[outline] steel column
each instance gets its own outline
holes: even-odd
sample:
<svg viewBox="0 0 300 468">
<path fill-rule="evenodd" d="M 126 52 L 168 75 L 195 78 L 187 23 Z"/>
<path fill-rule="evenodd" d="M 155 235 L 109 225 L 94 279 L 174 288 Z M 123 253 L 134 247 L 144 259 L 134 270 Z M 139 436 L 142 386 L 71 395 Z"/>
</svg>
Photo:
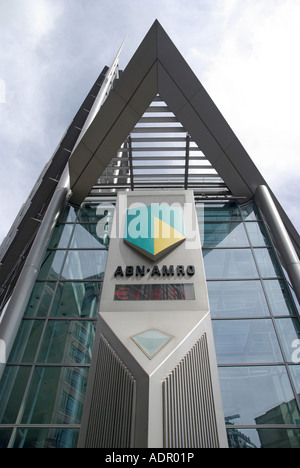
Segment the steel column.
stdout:
<svg viewBox="0 0 300 468">
<path fill-rule="evenodd" d="M 68 167 L 66 167 L 44 217 L 17 283 L 0 325 L 0 379 L 1 377 L 14 342 L 37 276 L 43 260 L 45 252 L 49 243 L 51 235 L 60 212 L 70 193 L 70 187 Z"/>
<path fill-rule="evenodd" d="M 276 247 L 282 259 L 285 268 L 288 274 L 299 303 L 300 303 L 300 261 L 292 242 L 276 207 L 268 188 L 264 184 L 257 187 L 255 195 L 255 199 L 268 226 Z"/>
</svg>

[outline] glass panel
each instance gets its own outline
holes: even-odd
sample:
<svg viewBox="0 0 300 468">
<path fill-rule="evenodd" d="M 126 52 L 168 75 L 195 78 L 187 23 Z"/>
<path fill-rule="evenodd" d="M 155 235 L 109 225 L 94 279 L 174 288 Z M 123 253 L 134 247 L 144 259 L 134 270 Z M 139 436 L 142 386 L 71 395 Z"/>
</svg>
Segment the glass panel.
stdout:
<svg viewBox="0 0 300 468">
<path fill-rule="evenodd" d="M 251 221 L 261 220 L 261 217 L 258 209 L 254 203 L 249 203 L 249 204 L 245 206 L 241 206 L 242 215 L 244 219 L 244 220 Z"/>
<path fill-rule="evenodd" d="M 62 274 L 62 278 L 67 280 L 70 279 L 78 279 L 82 280 L 87 279 L 91 280 L 94 279 L 103 279 L 104 275 L 105 268 L 107 256 L 107 250 L 90 251 L 86 251 L 82 250 L 80 251 L 68 251 L 66 262 Z"/>
<path fill-rule="evenodd" d="M 204 247 L 240 247 L 249 246 L 249 244 L 245 231 L 244 227 L 242 223 L 204 223 Z"/>
<path fill-rule="evenodd" d="M 283 360 L 271 318 L 270 319 L 253 319 L 249 320 L 216 320 L 212 321 L 218 364 L 251 363 L 261 363 L 265 362 L 269 363 L 278 362 L 282 362 Z"/>
<path fill-rule="evenodd" d="M 296 392 L 299 396 L 300 394 L 300 366 L 298 365 L 290 365 L 289 367 L 293 380 L 294 386 L 295 384 Z M 298 345 L 298 349 L 299 351 L 297 353 L 298 358 L 300 361 L 300 345 Z M 300 424 L 300 420 L 299 423 L 297 424 Z"/>
<path fill-rule="evenodd" d="M 294 315 L 295 313 L 291 299 L 288 291 L 284 281 L 282 280 L 265 280 L 264 284 L 273 315 Z"/>
<path fill-rule="evenodd" d="M 227 428 L 227 433 L 229 448 L 300 448 L 300 429 L 245 429 L 241 428 L 237 429 L 233 428 Z"/>
<path fill-rule="evenodd" d="M 20 362 L 27 363 L 35 361 L 35 356 L 40 340 L 44 325 L 44 320 L 23 320 L 20 326 L 12 349 L 9 358 L 8 362 Z"/>
<path fill-rule="evenodd" d="M 278 319 L 277 318 L 275 322 L 280 336 L 281 341 L 287 361 L 293 362 L 297 354 L 299 358 L 299 350 L 298 353 L 296 348 L 300 349 L 299 348 L 300 340 L 300 324 L 298 319 L 282 318 L 284 319 Z"/>
<path fill-rule="evenodd" d="M 256 247 L 263 246 L 270 246 L 270 241 L 268 235 L 264 226 L 262 223 L 248 222 L 249 223 L 245 223 L 246 227 L 250 240 L 252 246 L 258 246 Z"/>
<path fill-rule="evenodd" d="M 68 205 L 65 210 L 61 220 L 59 221 L 62 223 L 74 223 L 76 219 L 79 209 L 75 207 Z"/>
<path fill-rule="evenodd" d="M 24 424 L 79 424 L 81 419 L 87 382 L 88 372 L 87 368 L 44 367 L 37 367 L 34 372 L 33 378 L 30 387 L 21 422 Z"/>
<path fill-rule="evenodd" d="M 55 227 L 48 248 L 67 248 L 72 234 L 73 229 L 73 225 L 68 224 L 64 226 L 62 223 L 62 225 Z"/>
<path fill-rule="evenodd" d="M 65 251 L 47 251 L 39 273 L 37 279 L 45 280 L 49 279 L 50 280 L 57 280 L 62 267 L 63 261 L 65 255 Z"/>
<path fill-rule="evenodd" d="M 48 428 L 44 429 L 28 429 L 24 430 L 20 429 L 17 431 L 17 435 L 14 442 L 13 448 L 76 448 L 79 434 L 79 429 L 73 429 Z"/>
<path fill-rule="evenodd" d="M 0 448 L 7 448 L 7 446 L 9 442 L 12 432 L 12 429 L 1 429 L 0 427 Z"/>
<path fill-rule="evenodd" d="M 237 203 L 228 202 L 217 204 L 204 203 L 204 217 L 205 221 L 222 221 L 220 220 L 229 221 L 233 221 L 241 219 L 241 217 Z M 203 208 L 199 208 L 201 209 L 197 211 L 200 221 L 203 221 Z M 197 203 L 196 208 L 197 210 Z"/>
<path fill-rule="evenodd" d="M 269 249 L 265 249 L 261 248 L 261 249 L 256 248 L 254 251 L 260 273 L 262 277 L 267 277 L 282 276 L 280 268 L 278 263 L 273 252 Z"/>
<path fill-rule="evenodd" d="M 24 317 L 44 317 L 47 315 L 51 302 L 53 295 L 55 289 L 56 283 L 48 282 L 37 282 L 35 285 L 28 304 L 25 313 Z"/>
<path fill-rule="evenodd" d="M 207 279 L 244 279 L 258 277 L 258 275 L 254 260 L 250 249 L 215 249 L 213 250 L 203 249 L 204 262 Z"/>
<path fill-rule="evenodd" d="M 219 373 L 225 418 L 228 422 L 234 420 L 234 424 L 242 425 L 263 424 L 295 424 L 299 419 L 299 413 L 296 406 L 293 393 L 290 385 L 287 373 L 284 366 L 255 366 L 251 367 L 223 367 L 219 368 Z"/>
<path fill-rule="evenodd" d="M 86 364 L 90 362 L 95 332 L 95 326 L 93 322 L 77 321 L 57 321 L 51 320 L 48 324 L 45 333 L 38 361 L 48 363 L 65 363 Z"/>
<path fill-rule="evenodd" d="M 32 367 L 21 366 L 23 367 L 11 366 L 6 366 L 0 382 L 0 399 L 1 403 L 0 408 L 0 424 L 11 424 L 15 423 L 23 397 L 24 390 Z"/>
<path fill-rule="evenodd" d="M 207 284 L 211 312 L 212 318 L 233 317 L 262 316 L 269 315 L 269 310 L 267 304 L 260 281 L 255 281 L 208 281 Z"/>
<path fill-rule="evenodd" d="M 113 202 L 97 202 L 95 203 L 85 203 L 82 205 L 78 219 L 79 223 L 85 222 L 90 223 L 97 223 L 104 218 L 110 217 L 113 213 L 115 208 Z"/>
<path fill-rule="evenodd" d="M 105 246 L 105 242 L 98 237 L 97 231 L 99 232 L 97 228 L 97 224 L 77 224 L 74 233 L 70 248 L 92 248 L 96 249 L 101 248 Z"/>
<path fill-rule="evenodd" d="M 102 283 L 96 283 L 92 282 L 88 283 L 78 282 L 67 282 L 65 283 L 59 283 L 54 303 L 51 312 L 51 317 L 80 317 L 93 318 L 97 315 Z"/>
</svg>

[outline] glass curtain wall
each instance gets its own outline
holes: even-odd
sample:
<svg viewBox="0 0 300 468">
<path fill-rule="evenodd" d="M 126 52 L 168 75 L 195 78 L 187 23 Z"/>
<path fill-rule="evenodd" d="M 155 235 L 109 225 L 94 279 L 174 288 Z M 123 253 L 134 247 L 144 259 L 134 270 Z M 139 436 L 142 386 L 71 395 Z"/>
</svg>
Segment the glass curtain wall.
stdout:
<svg viewBox="0 0 300 468">
<path fill-rule="evenodd" d="M 230 448 L 300 447 L 300 415 L 299 410 L 300 376 L 297 348 L 300 332 L 297 304 L 258 212 L 253 204 L 242 207 L 233 202 L 200 202 L 198 212 L 200 230 L 213 325 L 224 411 Z M 107 254 L 109 226 L 111 212 L 107 204 L 96 203 L 84 203 L 79 211 L 68 206 L 55 229 L 46 254 L 0 384 L 0 447 L 71 448 L 77 445 L 95 331 L 95 327 Z"/>
<path fill-rule="evenodd" d="M 33 448 L 71 448 L 76 447 L 79 432 L 94 339 L 97 314 L 106 262 L 108 241 L 108 212 L 101 203 L 84 203 L 80 210 L 67 207 L 54 231 L 16 339 L 0 384 L 0 447 Z"/>
<path fill-rule="evenodd" d="M 228 434 L 229 446 L 235 448 L 284 448 L 300 447 L 300 419 L 299 410 L 300 372 L 295 355 L 295 346 L 300 336 L 300 328 L 298 312 L 287 282 L 263 223 L 255 206 L 251 204 L 240 208 L 236 203 L 227 203 L 206 203 L 203 208 L 199 205 L 198 214 L 213 326 L 225 418 Z"/>
</svg>

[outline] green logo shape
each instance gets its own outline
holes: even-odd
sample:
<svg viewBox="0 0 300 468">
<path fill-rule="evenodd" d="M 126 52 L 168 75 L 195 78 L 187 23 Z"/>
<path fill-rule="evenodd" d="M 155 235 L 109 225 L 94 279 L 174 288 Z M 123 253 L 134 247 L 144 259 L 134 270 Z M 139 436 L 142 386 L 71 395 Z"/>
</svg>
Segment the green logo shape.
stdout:
<svg viewBox="0 0 300 468">
<path fill-rule="evenodd" d="M 127 210 L 124 239 L 125 242 L 148 258 L 154 261 L 160 258 L 168 253 L 180 244 L 185 240 L 183 212 L 182 208 L 177 206 L 161 205 L 152 205 L 150 206 L 144 206 Z"/>
</svg>

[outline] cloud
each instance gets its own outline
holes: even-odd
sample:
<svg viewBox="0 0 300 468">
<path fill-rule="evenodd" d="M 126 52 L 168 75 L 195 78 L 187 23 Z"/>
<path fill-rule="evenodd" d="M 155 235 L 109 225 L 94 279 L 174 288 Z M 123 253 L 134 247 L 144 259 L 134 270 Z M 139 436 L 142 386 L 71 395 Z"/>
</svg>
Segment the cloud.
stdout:
<svg viewBox="0 0 300 468">
<path fill-rule="evenodd" d="M 223 21 L 222 41 L 210 67 L 206 72 L 203 79 L 205 86 L 257 166 L 280 200 L 284 199 L 284 207 L 291 216 L 296 226 L 300 229 L 300 210 L 299 203 L 291 204 L 291 199 L 296 200 L 299 196 L 300 177 L 299 164 L 299 122 L 298 111 L 300 104 L 300 93 L 298 84 L 300 80 L 300 68 L 296 60 L 300 38 L 299 22 L 300 14 L 300 2 L 288 1 L 243 0 L 243 2 L 233 1 L 220 10 Z M 287 197 L 285 187 L 290 187 L 291 174 L 299 182 L 292 185 L 298 196 Z"/>
<path fill-rule="evenodd" d="M 286 195 L 283 190 L 290 175 L 294 174 L 293 190 L 297 191 L 299 161 L 298 157 L 299 137 L 297 112 L 300 104 L 299 75 L 297 60 L 300 35 L 298 24 L 300 3 L 292 0 L 214 0 L 152 0 L 116 0 L 109 2 L 102 0 L 11 0 L 0 4 L 1 81 L 5 86 L 5 103 L 0 102 L 1 146 L 0 160 L 1 164 L 0 183 L 2 200 L 9 201 L 2 204 L 0 211 L 0 241 L 7 232 L 22 204 L 26 199 L 43 167 L 51 156 L 74 115 L 97 76 L 105 65 L 110 65 L 124 37 L 129 34 L 121 56 L 121 67 L 125 67 L 154 20 L 158 19 L 207 90 L 281 201 Z M 289 212 L 295 224 L 300 227 L 300 209 L 293 204 Z"/>
</svg>

